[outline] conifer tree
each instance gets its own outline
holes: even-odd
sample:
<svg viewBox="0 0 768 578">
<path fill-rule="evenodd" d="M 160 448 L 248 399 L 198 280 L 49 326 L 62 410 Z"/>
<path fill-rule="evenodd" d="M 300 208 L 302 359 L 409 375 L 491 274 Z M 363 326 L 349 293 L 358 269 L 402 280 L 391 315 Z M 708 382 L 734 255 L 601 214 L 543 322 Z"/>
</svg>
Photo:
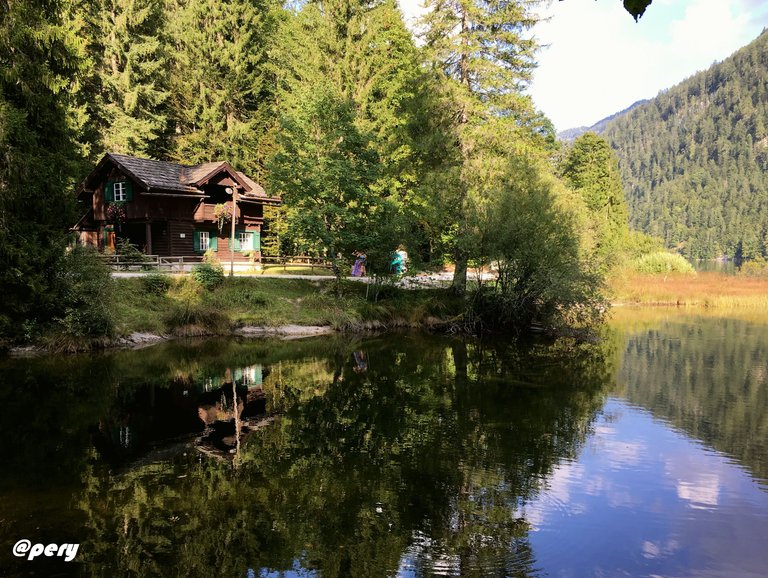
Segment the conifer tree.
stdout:
<svg viewBox="0 0 768 578">
<path fill-rule="evenodd" d="M 267 54 L 281 12 L 277 4 L 268 0 L 171 0 L 169 17 L 171 40 L 170 49 L 174 55 L 172 70 L 174 140 L 172 157 L 182 162 L 196 163 L 224 159 L 259 180 L 263 179 L 265 159 L 272 151 L 271 140 L 274 136 L 274 72 Z"/>
<path fill-rule="evenodd" d="M 472 215 L 484 205 L 482 197 L 490 193 L 480 182 L 480 188 L 472 189 L 470 173 L 480 164 L 503 162 L 499 156 L 514 154 L 516 149 L 542 145 L 540 135 L 552 140 L 551 125 L 535 111 L 530 100 L 522 91 L 533 69 L 536 44 L 528 32 L 537 20 L 533 10 L 538 3 L 529 1 L 480 2 L 476 0 L 428 0 L 424 38 L 428 59 L 443 85 L 443 105 L 452 121 L 457 147 L 456 156 L 449 164 L 458 168 L 451 183 L 443 183 L 439 203 L 450 208 L 455 220 L 448 226 L 451 233 L 449 247 L 456 264 L 453 287 L 457 293 L 463 293 L 466 286 L 467 263 L 478 235 L 473 233 Z"/>
<path fill-rule="evenodd" d="M 92 115 L 91 123 L 103 150 L 159 158 L 166 156 L 168 145 L 168 59 L 165 53 L 166 33 L 166 19 L 162 0 L 86 0 L 80 2 L 79 9 L 86 24 L 89 37 L 89 51 L 92 64 L 92 76 L 88 81 L 94 92 L 91 104 Z"/>
<path fill-rule="evenodd" d="M 587 222 L 592 230 L 594 247 L 592 256 L 600 261 L 598 267 L 611 262 L 628 236 L 628 213 L 624 196 L 623 187 L 618 167 L 618 161 L 609 144 L 595 133 L 588 132 L 577 138 L 565 157 L 561 170 L 565 181 L 582 199 L 588 212 Z"/>
<path fill-rule="evenodd" d="M 37 322 L 46 319 L 56 311 L 56 295 L 51 289 L 54 284 L 57 267 L 62 258 L 67 228 L 72 225 L 74 217 L 73 178 L 82 171 L 82 155 L 85 149 L 81 141 L 82 112 L 75 102 L 86 61 L 83 44 L 63 15 L 70 5 L 64 0 L 19 0 L 12 2 L 0 2 L 0 160 L 0 285 L 4 288 L 0 308 L 0 334 L 17 336 L 29 333 Z"/>
<path fill-rule="evenodd" d="M 348 257 L 353 250 L 364 250 L 369 257 L 370 269 L 385 270 L 390 252 L 408 236 L 409 210 L 413 207 L 418 164 L 411 134 L 415 120 L 412 110 L 417 97 L 415 90 L 420 75 L 418 53 L 393 1 L 371 4 L 346 1 L 308 4 L 287 18 L 279 35 L 281 41 L 274 55 L 280 73 L 278 95 L 281 107 L 281 126 L 272 181 L 288 201 L 287 218 L 291 224 L 290 231 L 297 241 L 313 241 L 315 247 L 335 256 L 338 251 Z M 345 215 L 346 226 L 333 225 L 339 215 Z M 306 160 L 317 168 L 296 169 Z M 338 231 L 329 235 L 328 228 Z"/>
</svg>

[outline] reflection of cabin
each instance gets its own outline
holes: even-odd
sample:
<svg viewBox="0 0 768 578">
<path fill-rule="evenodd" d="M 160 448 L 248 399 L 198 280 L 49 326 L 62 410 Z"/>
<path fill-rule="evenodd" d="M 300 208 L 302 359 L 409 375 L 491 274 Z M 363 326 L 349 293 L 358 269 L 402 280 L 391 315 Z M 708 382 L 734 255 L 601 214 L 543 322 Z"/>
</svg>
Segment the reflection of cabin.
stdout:
<svg viewBox="0 0 768 578">
<path fill-rule="evenodd" d="M 268 196 L 262 187 L 241 172 L 236 171 L 226 162 L 214 162 L 191 166 L 108 153 L 77 189 L 78 198 L 89 209 L 75 226 L 81 243 L 109 251 L 115 249 L 115 237 L 124 238 L 147 254 L 178 257 L 200 256 L 210 249 L 221 260 L 229 260 L 233 252 L 235 260 L 260 260 L 260 241 L 265 205 L 281 203 L 280 198 Z M 234 245 L 231 249 L 231 221 L 221 223 L 216 213 L 231 214 L 232 193 L 237 194 L 237 214 Z"/>
</svg>

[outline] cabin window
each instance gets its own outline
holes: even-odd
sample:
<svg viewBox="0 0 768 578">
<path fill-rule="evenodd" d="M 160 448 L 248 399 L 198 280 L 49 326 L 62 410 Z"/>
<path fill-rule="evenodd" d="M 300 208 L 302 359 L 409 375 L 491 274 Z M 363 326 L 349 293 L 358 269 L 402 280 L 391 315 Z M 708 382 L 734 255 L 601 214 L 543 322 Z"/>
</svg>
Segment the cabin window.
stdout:
<svg viewBox="0 0 768 578">
<path fill-rule="evenodd" d="M 258 251 L 260 250 L 260 233 L 257 231 L 237 231 L 234 241 L 234 250 L 243 252 Z"/>
<path fill-rule="evenodd" d="M 126 189 L 125 182 L 114 182 L 114 202 L 122 202 L 127 200 Z"/>
<path fill-rule="evenodd" d="M 194 251 L 203 253 L 209 250 L 217 251 L 217 237 L 211 235 L 210 231 L 194 231 L 193 244 Z"/>
<path fill-rule="evenodd" d="M 207 251 L 210 247 L 210 236 L 209 232 L 200 232 L 200 250 L 203 252 Z"/>
<path fill-rule="evenodd" d="M 132 201 L 133 187 L 131 181 L 108 181 L 104 187 L 105 200 L 107 203 Z"/>
<path fill-rule="evenodd" d="M 253 234 L 249 232 L 239 232 L 238 235 L 239 246 L 239 250 L 244 251 L 253 251 Z"/>
</svg>

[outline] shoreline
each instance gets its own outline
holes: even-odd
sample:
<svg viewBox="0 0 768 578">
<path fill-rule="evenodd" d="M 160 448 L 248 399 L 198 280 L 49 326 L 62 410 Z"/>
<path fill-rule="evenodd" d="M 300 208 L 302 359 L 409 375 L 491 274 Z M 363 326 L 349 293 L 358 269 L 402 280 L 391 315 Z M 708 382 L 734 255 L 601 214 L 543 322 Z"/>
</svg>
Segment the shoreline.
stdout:
<svg viewBox="0 0 768 578">
<path fill-rule="evenodd" d="M 325 335 L 337 332 L 334 328 L 328 326 L 287 324 L 279 326 L 255 326 L 251 325 L 239 327 L 226 334 L 218 334 L 214 333 L 194 335 L 200 337 L 228 337 L 269 338 L 279 338 L 285 340 L 290 340 Z M 72 353 L 84 353 L 96 351 L 117 350 L 138 350 L 177 339 L 194 336 L 189 336 L 169 334 L 164 335 L 146 332 L 134 332 L 126 336 L 116 338 L 102 347 L 96 348 L 86 348 Z M 57 352 L 38 345 L 10 347 L 7 352 L 8 357 L 22 357 L 53 354 Z"/>
</svg>

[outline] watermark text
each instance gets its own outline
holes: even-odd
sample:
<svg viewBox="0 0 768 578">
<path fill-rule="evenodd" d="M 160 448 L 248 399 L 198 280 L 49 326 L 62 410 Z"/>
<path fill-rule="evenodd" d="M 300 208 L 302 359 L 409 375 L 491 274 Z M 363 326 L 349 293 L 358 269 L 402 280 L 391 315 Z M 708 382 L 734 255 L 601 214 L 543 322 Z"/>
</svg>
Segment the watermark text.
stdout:
<svg viewBox="0 0 768 578">
<path fill-rule="evenodd" d="M 77 555 L 79 544 L 63 544 L 59 545 L 54 543 L 48 544 L 43 544 L 39 543 L 33 544 L 27 539 L 20 539 L 13 547 L 13 554 L 17 557 L 27 558 L 30 561 L 39 556 L 54 557 L 63 557 L 66 562 L 72 561 Z"/>
</svg>

